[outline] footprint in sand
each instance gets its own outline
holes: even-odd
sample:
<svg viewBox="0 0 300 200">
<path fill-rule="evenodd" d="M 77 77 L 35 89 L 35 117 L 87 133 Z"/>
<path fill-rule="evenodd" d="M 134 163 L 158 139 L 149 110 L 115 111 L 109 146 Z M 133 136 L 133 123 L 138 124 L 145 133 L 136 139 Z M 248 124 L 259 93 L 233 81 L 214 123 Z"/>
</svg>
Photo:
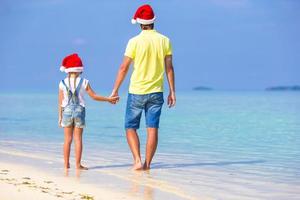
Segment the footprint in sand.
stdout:
<svg viewBox="0 0 300 200">
<path fill-rule="evenodd" d="M 10 170 L 1 170 L 0 174 L 3 175 L 7 175 L 9 171 Z"/>
<path fill-rule="evenodd" d="M 6 178 L 2 180 L 4 180 L 10 182 L 18 181 L 14 178 Z"/>
<path fill-rule="evenodd" d="M 49 184 L 54 183 L 51 181 L 44 181 L 44 183 Z"/>
<path fill-rule="evenodd" d="M 68 195 L 75 193 L 73 191 L 69 192 L 64 192 L 63 190 L 62 194 L 70 194 Z"/>
<path fill-rule="evenodd" d="M 56 195 L 55 196 L 59 198 L 63 198 L 63 196 L 58 194 Z"/>
<path fill-rule="evenodd" d="M 27 181 L 23 181 L 22 184 L 25 185 L 30 185 L 33 184 Z"/>
<path fill-rule="evenodd" d="M 51 188 L 47 187 L 40 186 L 39 188 L 43 190 L 49 190 Z"/>
<path fill-rule="evenodd" d="M 35 185 L 30 185 L 27 187 L 33 188 L 37 188 L 37 186 Z"/>
</svg>

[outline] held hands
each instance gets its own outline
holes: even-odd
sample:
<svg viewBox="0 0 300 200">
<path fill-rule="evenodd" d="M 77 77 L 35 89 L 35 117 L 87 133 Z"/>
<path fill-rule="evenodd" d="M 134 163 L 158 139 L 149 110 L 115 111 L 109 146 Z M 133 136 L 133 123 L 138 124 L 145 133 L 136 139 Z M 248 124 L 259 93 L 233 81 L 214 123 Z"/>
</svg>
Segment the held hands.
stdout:
<svg viewBox="0 0 300 200">
<path fill-rule="evenodd" d="M 119 96 L 109 96 L 111 97 L 107 97 L 107 101 L 112 104 L 116 104 L 119 100 Z"/>
<path fill-rule="evenodd" d="M 110 104 L 115 104 L 119 102 L 120 98 L 118 94 L 118 91 L 114 90 L 113 90 L 111 94 L 108 98 L 109 99 L 113 100 L 108 102 L 112 103 Z"/>
<path fill-rule="evenodd" d="M 118 94 L 118 91 L 113 90 L 111 94 L 108 98 L 110 100 L 108 100 L 111 104 L 115 104 L 119 102 L 120 98 Z M 168 101 L 167 101 L 169 108 L 174 107 L 176 103 L 176 97 L 175 92 L 170 92 L 170 94 L 168 96 Z"/>
<path fill-rule="evenodd" d="M 168 96 L 168 100 L 167 101 L 169 108 L 174 107 L 176 103 L 176 99 L 175 92 L 170 92 L 170 94 Z"/>
</svg>

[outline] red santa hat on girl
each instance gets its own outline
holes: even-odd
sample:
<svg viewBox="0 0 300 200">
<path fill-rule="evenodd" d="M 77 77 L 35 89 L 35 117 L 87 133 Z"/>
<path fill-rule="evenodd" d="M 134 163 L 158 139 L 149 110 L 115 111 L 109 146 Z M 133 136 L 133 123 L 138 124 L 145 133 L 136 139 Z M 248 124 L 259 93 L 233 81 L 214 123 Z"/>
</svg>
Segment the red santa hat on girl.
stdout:
<svg viewBox="0 0 300 200">
<path fill-rule="evenodd" d="M 71 72 L 83 72 L 83 65 L 81 59 L 78 55 L 79 54 L 74 53 L 74 54 L 69 55 L 63 59 L 62 66 L 61 64 L 60 71 L 68 73 Z"/>
<path fill-rule="evenodd" d="M 132 20 L 131 19 L 132 24 L 136 24 L 137 23 L 141 24 L 146 25 L 154 23 L 155 19 L 155 15 L 151 6 L 147 4 L 140 6 L 137 10 Z"/>
</svg>

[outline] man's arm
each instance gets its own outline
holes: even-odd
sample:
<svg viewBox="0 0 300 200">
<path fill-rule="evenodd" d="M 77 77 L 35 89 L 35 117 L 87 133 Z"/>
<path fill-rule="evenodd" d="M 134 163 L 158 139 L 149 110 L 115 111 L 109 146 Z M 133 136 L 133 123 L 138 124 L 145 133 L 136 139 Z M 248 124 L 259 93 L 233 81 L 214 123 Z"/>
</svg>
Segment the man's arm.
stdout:
<svg viewBox="0 0 300 200">
<path fill-rule="evenodd" d="M 169 107 L 171 108 L 171 107 L 175 106 L 176 102 L 175 87 L 175 78 L 173 65 L 172 60 L 172 55 L 167 55 L 165 58 L 165 69 L 167 77 L 169 87 L 169 91 L 168 102 L 167 102 Z"/>
<path fill-rule="evenodd" d="M 119 69 L 118 72 L 115 82 L 113 90 L 111 96 L 118 96 L 118 91 L 122 83 L 125 78 L 131 64 L 132 60 L 130 57 L 124 56 L 124 58 L 122 64 L 121 64 Z"/>
</svg>

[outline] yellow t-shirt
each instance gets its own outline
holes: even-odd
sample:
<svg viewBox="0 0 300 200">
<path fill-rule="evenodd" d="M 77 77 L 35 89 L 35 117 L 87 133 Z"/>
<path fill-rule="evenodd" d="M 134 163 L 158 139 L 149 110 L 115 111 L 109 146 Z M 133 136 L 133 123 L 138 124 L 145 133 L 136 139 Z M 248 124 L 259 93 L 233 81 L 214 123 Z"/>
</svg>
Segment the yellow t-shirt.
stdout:
<svg viewBox="0 0 300 200">
<path fill-rule="evenodd" d="M 154 30 L 143 30 L 140 34 L 136 36 L 129 40 L 125 53 L 125 56 L 132 58 L 134 62 L 133 72 L 131 76 L 130 82 L 129 93 L 136 94 L 146 94 L 163 91 L 163 83 L 165 67 L 164 66 L 164 60 L 166 55 L 172 55 L 172 47 L 169 38 L 161 34 Z"/>
</svg>

